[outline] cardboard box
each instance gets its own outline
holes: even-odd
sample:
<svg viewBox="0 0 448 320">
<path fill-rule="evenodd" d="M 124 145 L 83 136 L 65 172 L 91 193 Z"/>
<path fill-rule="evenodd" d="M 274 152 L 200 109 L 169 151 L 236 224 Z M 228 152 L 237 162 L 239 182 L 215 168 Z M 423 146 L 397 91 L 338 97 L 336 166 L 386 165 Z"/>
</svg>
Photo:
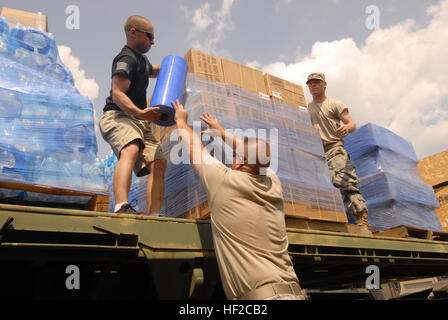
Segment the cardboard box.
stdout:
<svg viewBox="0 0 448 320">
<path fill-rule="evenodd" d="M 312 207 L 304 204 L 284 203 L 284 209 L 286 217 L 297 217 L 318 220 L 333 222 L 348 223 L 347 217 L 345 212 L 340 212 Z M 210 219 L 210 215 L 211 213 L 208 200 L 192 209 L 179 216 L 181 218 L 196 220 L 206 220 Z"/>
<path fill-rule="evenodd" d="M 279 100 L 292 105 L 297 106 L 307 107 L 307 105 L 303 89 L 301 86 L 269 74 L 265 74 L 264 79 L 268 94 L 275 100 Z"/>
<path fill-rule="evenodd" d="M 433 186 L 436 186 L 440 184 L 448 181 L 448 150 L 423 159 L 419 161 L 418 166 L 423 181 Z"/>
<path fill-rule="evenodd" d="M 264 81 L 263 74 L 261 71 L 242 65 L 226 59 L 221 59 L 224 76 L 224 80 L 226 83 L 234 85 L 254 93 L 267 95 L 268 93 Z"/>
<path fill-rule="evenodd" d="M 199 74 L 203 76 L 209 80 L 219 82 L 224 82 L 224 76 L 223 72 L 221 59 L 217 57 L 204 53 L 194 49 L 190 49 L 187 53 L 184 58 L 187 62 L 188 66 L 188 72 Z"/>
<path fill-rule="evenodd" d="M 271 97 L 276 100 L 284 102 L 291 105 L 307 107 L 305 96 L 301 86 L 274 76 L 267 74 L 263 76 L 261 71 L 224 59 L 192 49 L 190 49 L 184 57 L 188 64 L 188 72 L 198 74 L 203 76 L 207 79 L 212 81 L 225 83 L 234 85 L 247 91 L 259 94 L 259 96 L 268 99 Z"/>
<path fill-rule="evenodd" d="M 41 13 L 35 13 L 19 10 L 7 8 L 2 8 L 0 15 L 6 19 L 12 28 L 13 27 L 20 23 L 21 25 L 27 27 L 31 27 L 48 33 L 48 26 L 47 17 Z"/>
<path fill-rule="evenodd" d="M 336 222 L 348 223 L 347 216 L 345 212 L 340 212 L 312 206 L 304 204 L 288 202 L 285 202 L 284 207 L 286 217 L 299 217 L 312 219 L 317 220 Z"/>
<path fill-rule="evenodd" d="M 435 193 L 439 203 L 440 207 L 439 209 L 436 209 L 436 213 L 438 216 L 444 232 L 448 232 L 448 186 L 446 186 L 439 188 L 435 189 Z"/>
</svg>

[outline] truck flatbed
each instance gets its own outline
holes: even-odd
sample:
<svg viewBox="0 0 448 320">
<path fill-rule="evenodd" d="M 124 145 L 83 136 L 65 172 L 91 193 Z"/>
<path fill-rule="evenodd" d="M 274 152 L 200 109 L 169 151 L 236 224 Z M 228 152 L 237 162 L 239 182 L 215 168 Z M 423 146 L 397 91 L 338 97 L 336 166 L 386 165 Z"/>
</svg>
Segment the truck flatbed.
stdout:
<svg viewBox="0 0 448 320">
<path fill-rule="evenodd" d="M 3 289 L 0 296 L 38 298 L 133 298 L 164 299 L 224 299 L 215 258 L 210 225 L 210 221 L 202 221 L 75 210 L 0 204 L 0 279 Z M 448 242 L 422 239 L 402 238 L 288 228 L 289 251 L 302 287 L 306 289 L 335 290 L 354 287 L 363 288 L 368 275 L 365 269 L 370 265 L 379 266 L 381 283 L 427 277 L 440 276 L 448 273 Z M 80 271 L 80 290 L 67 289 L 66 280 L 70 275 L 66 268 L 75 265 Z"/>
</svg>

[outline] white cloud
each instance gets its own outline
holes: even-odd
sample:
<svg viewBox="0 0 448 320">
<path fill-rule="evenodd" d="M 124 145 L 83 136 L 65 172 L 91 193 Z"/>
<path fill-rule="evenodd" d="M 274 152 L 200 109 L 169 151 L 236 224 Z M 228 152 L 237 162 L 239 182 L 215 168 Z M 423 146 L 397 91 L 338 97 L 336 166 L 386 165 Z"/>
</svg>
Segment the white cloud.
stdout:
<svg viewBox="0 0 448 320">
<path fill-rule="evenodd" d="M 275 4 L 274 10 L 277 15 L 282 9 L 286 9 L 292 4 L 292 0 L 277 0 Z"/>
<path fill-rule="evenodd" d="M 331 42 L 316 42 L 313 46 L 310 54 L 289 65 L 279 61 L 263 66 L 263 71 L 303 85 L 307 95 L 307 101 L 311 99 L 305 84 L 307 75 L 317 71 L 326 73 L 328 85 L 327 95 L 341 100 L 347 104 L 358 126 L 370 122 L 387 127 L 412 143 L 419 157 L 425 157 L 448 149 L 448 65 L 445 60 L 448 55 L 448 47 L 443 39 L 448 39 L 448 0 L 444 0 L 437 6 L 428 7 L 427 13 L 431 18 L 429 25 L 424 28 L 418 29 L 414 20 L 407 20 L 389 28 L 377 30 L 366 39 L 365 45 L 359 47 L 352 39 L 342 39 Z"/>
<path fill-rule="evenodd" d="M 220 9 L 214 12 L 210 9 L 210 4 L 207 2 L 203 4 L 200 8 L 193 11 L 184 8 L 184 10 L 188 17 L 191 18 L 194 26 L 189 35 L 189 40 L 192 41 L 192 47 L 199 50 L 212 54 L 217 54 L 217 47 L 219 43 L 223 38 L 225 31 L 229 31 L 233 30 L 233 25 L 230 18 L 231 9 L 237 0 L 223 0 Z M 220 51 L 220 55 L 228 56 L 229 52 Z"/>
<path fill-rule="evenodd" d="M 62 61 L 67 68 L 72 72 L 74 79 L 75 86 L 81 94 L 88 96 L 92 102 L 98 97 L 99 93 L 99 86 L 94 78 L 87 78 L 85 74 L 85 70 L 80 69 L 80 60 L 72 55 L 72 48 L 62 45 L 58 46 L 59 55 Z"/>
<path fill-rule="evenodd" d="M 208 3 L 204 3 L 201 8 L 198 9 L 194 11 L 193 22 L 196 28 L 201 31 L 207 28 L 214 21 L 210 18 L 209 14 L 210 4 Z"/>
<path fill-rule="evenodd" d="M 72 55 L 72 49 L 69 47 L 63 45 L 59 45 L 58 48 L 60 58 L 63 63 L 71 72 L 73 76 L 75 86 L 81 94 L 87 96 L 91 101 L 93 105 L 95 100 L 99 94 L 99 86 L 94 78 L 87 78 L 85 74 L 85 70 L 80 69 L 80 60 Z M 99 129 L 99 121 L 102 114 L 99 114 L 93 107 L 94 123 L 94 127 L 97 139 L 101 139 L 101 135 Z"/>
</svg>

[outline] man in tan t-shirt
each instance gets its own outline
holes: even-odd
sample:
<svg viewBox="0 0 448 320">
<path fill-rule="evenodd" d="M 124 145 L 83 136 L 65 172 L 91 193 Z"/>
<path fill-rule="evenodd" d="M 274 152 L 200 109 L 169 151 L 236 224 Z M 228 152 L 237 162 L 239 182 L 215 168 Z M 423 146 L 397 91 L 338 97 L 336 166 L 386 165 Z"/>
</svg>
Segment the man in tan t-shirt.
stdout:
<svg viewBox="0 0 448 320">
<path fill-rule="evenodd" d="M 344 137 L 356 130 L 356 124 L 350 115 L 347 107 L 341 102 L 335 99 L 327 98 L 325 93 L 327 85 L 324 74 L 320 73 L 314 73 L 308 76 L 307 82 L 310 92 L 313 97 L 313 101 L 308 106 L 308 110 L 313 126 L 319 130 L 323 144 L 333 184 L 339 189 L 344 198 L 344 204 L 349 212 L 357 219 L 361 231 L 370 234 L 371 232 L 368 222 L 368 209 L 358 187 L 358 178 L 355 171 L 355 168 L 350 161 L 349 156 L 344 147 Z"/>
<path fill-rule="evenodd" d="M 273 299 L 304 300 L 288 251 L 288 239 L 286 233 L 283 205 L 282 187 L 278 177 L 269 169 L 270 155 L 269 145 L 265 142 L 254 138 L 237 139 L 221 127 L 215 117 L 205 114 L 200 118 L 235 150 L 232 168 L 227 167 L 219 161 L 213 158 L 203 146 L 200 137 L 196 135 L 187 123 L 188 114 L 178 100 L 174 106 L 176 111 L 175 118 L 179 135 L 189 153 L 191 162 L 209 196 L 211 212 L 211 225 L 216 257 L 225 293 L 228 299 L 252 300 Z M 250 150 L 256 150 L 254 158 Z"/>
</svg>

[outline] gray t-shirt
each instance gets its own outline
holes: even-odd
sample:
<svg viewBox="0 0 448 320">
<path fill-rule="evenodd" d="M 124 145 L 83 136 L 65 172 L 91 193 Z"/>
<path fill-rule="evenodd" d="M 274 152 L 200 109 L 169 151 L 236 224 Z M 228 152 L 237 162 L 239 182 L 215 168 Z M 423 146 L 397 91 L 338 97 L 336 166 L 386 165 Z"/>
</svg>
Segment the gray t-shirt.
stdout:
<svg viewBox="0 0 448 320">
<path fill-rule="evenodd" d="M 265 177 L 230 169 L 209 155 L 201 165 L 199 174 L 202 183 L 209 195 L 211 214 L 211 224 L 216 256 L 225 293 L 228 299 L 235 299 L 261 286 L 272 283 L 283 283 L 298 282 L 288 251 L 288 239 L 286 233 L 282 187 L 279 179 L 270 169 Z"/>
<path fill-rule="evenodd" d="M 341 115 L 344 111 L 348 111 L 348 108 L 341 102 L 335 99 L 327 98 L 322 102 L 318 103 L 313 101 L 309 103 L 308 110 L 310 117 L 313 126 L 319 130 L 324 146 L 326 147 L 330 145 L 343 145 L 343 138 L 338 137 L 335 133 L 337 129 L 337 123 L 341 123 Z"/>
</svg>

